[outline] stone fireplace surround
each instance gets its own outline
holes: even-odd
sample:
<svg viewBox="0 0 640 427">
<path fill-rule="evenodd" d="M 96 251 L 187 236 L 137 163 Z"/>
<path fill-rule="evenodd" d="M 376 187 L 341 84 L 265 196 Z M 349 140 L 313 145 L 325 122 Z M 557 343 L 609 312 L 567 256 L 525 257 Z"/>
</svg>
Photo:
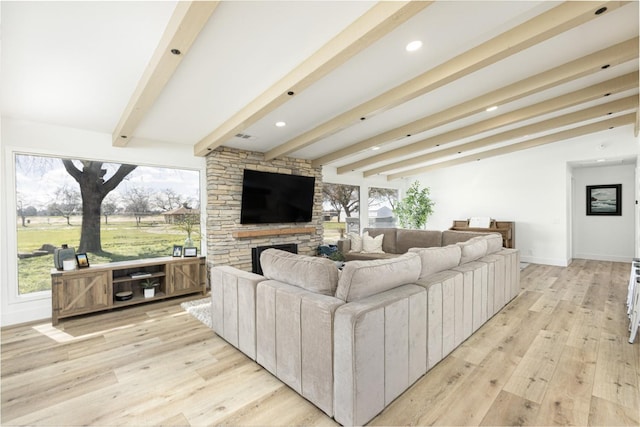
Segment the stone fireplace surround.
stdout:
<svg viewBox="0 0 640 427">
<path fill-rule="evenodd" d="M 225 147 L 218 147 L 206 157 L 207 173 L 207 207 L 206 211 L 207 235 L 207 260 L 209 267 L 214 266 L 229 265 L 245 271 L 252 271 L 252 247 L 296 243 L 300 254 L 314 255 L 322 240 L 322 177 L 321 168 L 313 168 L 309 160 L 297 159 L 288 157 L 265 161 L 263 153 L 248 151 Z M 316 177 L 312 221 L 308 223 L 240 225 L 240 216 L 243 172 L 245 168 L 254 170 Z"/>
</svg>

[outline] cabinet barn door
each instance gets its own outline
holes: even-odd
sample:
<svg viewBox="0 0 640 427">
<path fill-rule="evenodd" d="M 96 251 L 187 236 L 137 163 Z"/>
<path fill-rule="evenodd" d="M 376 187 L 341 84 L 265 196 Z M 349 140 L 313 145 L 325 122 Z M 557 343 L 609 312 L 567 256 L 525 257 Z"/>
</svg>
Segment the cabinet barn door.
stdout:
<svg viewBox="0 0 640 427">
<path fill-rule="evenodd" d="M 171 278 L 169 286 L 169 295 L 176 295 L 198 291 L 203 291 L 201 273 L 201 268 L 202 260 L 196 259 L 192 261 L 175 263 L 171 265 Z"/>
<path fill-rule="evenodd" d="M 93 273 L 91 274 L 66 277 L 60 280 L 60 285 L 56 291 L 60 291 L 58 296 L 59 310 L 59 315 L 63 316 L 95 311 L 97 309 L 103 309 L 108 307 L 111 302 L 111 296 L 108 287 L 108 272 L 97 274 Z"/>
</svg>

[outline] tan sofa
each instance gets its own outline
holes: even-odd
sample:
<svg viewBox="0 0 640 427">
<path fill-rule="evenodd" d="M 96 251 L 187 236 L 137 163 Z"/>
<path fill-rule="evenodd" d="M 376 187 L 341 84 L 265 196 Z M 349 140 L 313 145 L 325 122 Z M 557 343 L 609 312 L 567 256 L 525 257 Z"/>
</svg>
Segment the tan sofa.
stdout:
<svg viewBox="0 0 640 427">
<path fill-rule="evenodd" d="M 445 246 L 469 240 L 471 238 L 488 234 L 483 232 L 473 232 L 450 230 L 438 231 L 440 230 L 419 230 L 392 228 L 364 228 L 363 233 L 367 232 L 369 236 L 376 237 L 380 235 L 384 235 L 382 245 L 382 253 L 353 252 L 351 246 L 351 241 L 348 239 L 340 239 L 337 243 L 338 250 L 344 255 L 346 261 L 359 260 L 368 260 L 395 257 L 405 253 L 411 248 L 418 248 L 438 247 Z"/>
<path fill-rule="evenodd" d="M 261 257 L 264 277 L 229 267 L 212 267 L 211 273 L 214 331 L 238 348 L 342 425 L 360 425 L 368 422 L 481 326 L 519 293 L 519 252 L 514 249 L 503 249 L 500 235 L 488 235 L 444 247 L 411 248 L 404 254 L 391 258 L 348 262 L 340 274 L 332 261 L 323 258 L 298 255 L 272 249 L 264 251 Z"/>
</svg>

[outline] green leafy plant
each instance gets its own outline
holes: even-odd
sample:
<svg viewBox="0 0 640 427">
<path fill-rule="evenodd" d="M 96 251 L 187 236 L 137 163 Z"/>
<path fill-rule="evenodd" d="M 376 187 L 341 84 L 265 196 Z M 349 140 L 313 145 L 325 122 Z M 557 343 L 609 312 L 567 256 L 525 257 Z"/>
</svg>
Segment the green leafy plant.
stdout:
<svg viewBox="0 0 640 427">
<path fill-rule="evenodd" d="M 333 261 L 344 262 L 345 260 L 345 258 L 342 252 L 340 251 L 335 251 L 328 256 L 329 259 Z"/>
<path fill-rule="evenodd" d="M 143 280 L 140 282 L 140 286 L 144 289 L 148 289 L 153 288 L 159 285 L 159 283 L 152 280 L 153 279 L 146 278 L 148 279 Z"/>
<path fill-rule="evenodd" d="M 428 218 L 433 212 L 433 208 L 435 204 L 429 197 L 430 191 L 428 187 L 421 189 L 418 181 L 415 181 L 406 192 L 404 197 L 397 205 L 395 212 L 403 228 L 419 229 L 423 229 L 427 222 Z"/>
</svg>

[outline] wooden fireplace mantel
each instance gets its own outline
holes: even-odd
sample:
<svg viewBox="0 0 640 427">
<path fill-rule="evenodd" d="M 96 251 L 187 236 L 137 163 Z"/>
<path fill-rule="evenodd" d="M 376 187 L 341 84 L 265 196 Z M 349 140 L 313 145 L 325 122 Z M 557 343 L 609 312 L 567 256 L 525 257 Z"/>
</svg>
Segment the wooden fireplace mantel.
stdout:
<svg viewBox="0 0 640 427">
<path fill-rule="evenodd" d="M 316 231 L 316 227 L 298 227 L 296 228 L 286 228 L 280 229 L 276 228 L 272 229 L 244 230 L 240 230 L 232 232 L 232 236 L 235 238 L 248 238 L 270 236 L 282 235 L 303 234 L 314 234 Z"/>
</svg>

